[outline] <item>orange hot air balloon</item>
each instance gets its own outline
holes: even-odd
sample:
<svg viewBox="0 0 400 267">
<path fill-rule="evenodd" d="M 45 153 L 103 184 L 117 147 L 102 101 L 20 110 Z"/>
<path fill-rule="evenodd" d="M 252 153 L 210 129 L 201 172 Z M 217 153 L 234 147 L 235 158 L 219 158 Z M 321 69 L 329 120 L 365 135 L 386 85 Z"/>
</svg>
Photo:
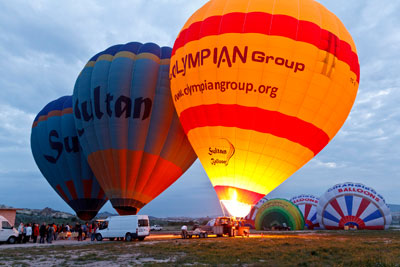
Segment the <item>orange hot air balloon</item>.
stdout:
<svg viewBox="0 0 400 267">
<path fill-rule="evenodd" d="M 350 35 L 338 18 L 319 3 L 312 0 L 211 0 L 191 16 L 175 41 L 171 59 L 170 74 L 172 96 L 179 118 L 220 199 L 233 216 L 245 216 L 253 204 L 278 186 L 323 149 L 341 128 L 349 113 L 356 97 L 359 81 L 359 63 L 355 45 Z"/>
</svg>

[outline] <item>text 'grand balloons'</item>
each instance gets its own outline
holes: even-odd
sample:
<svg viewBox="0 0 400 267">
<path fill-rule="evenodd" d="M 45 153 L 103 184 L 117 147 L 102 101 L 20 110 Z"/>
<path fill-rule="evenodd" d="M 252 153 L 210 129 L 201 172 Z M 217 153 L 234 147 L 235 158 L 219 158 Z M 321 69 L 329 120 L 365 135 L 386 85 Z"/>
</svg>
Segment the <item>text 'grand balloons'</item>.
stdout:
<svg viewBox="0 0 400 267">
<path fill-rule="evenodd" d="M 172 51 L 170 75 L 173 100 L 183 128 L 208 175 L 220 199 L 232 215 L 239 217 L 245 216 L 256 202 L 270 192 L 321 151 L 335 135 L 346 120 L 356 97 L 360 75 L 358 58 L 355 45 L 350 35 L 338 18 L 319 3 L 312 0 L 211 0 L 191 16 L 177 37 Z"/>
<path fill-rule="evenodd" d="M 92 57 L 81 72 L 76 82 L 73 96 L 75 121 L 81 144 L 90 165 L 110 201 L 119 214 L 135 214 L 144 206 L 166 189 L 182 175 L 193 163 L 196 157 L 187 139 L 174 109 L 172 102 L 168 76 L 171 48 L 158 46 L 152 43 L 143 44 L 134 42 L 123 45 L 115 45 Z"/>
<path fill-rule="evenodd" d="M 75 210 L 79 218 L 83 220 L 90 220 L 95 217 L 98 212 L 107 200 L 103 191 L 97 182 L 91 170 L 81 149 L 75 127 L 72 111 L 72 96 L 64 96 L 46 105 L 39 113 L 36 117 L 33 123 L 31 135 L 31 148 L 35 161 L 43 175 L 54 189 L 67 203 L 71 208 Z"/>
<path fill-rule="evenodd" d="M 346 225 L 350 228 L 377 230 L 381 230 L 388 229 L 392 221 L 392 216 L 389 208 L 386 204 L 384 198 L 373 189 L 362 184 L 356 183 L 344 183 L 342 184 L 338 184 L 328 189 L 326 193 L 320 197 L 319 203 L 317 207 L 317 218 L 320 226 L 326 229 L 334 230 L 343 229 Z"/>
<path fill-rule="evenodd" d="M 276 226 L 276 228 L 283 227 L 290 227 L 291 230 L 304 230 L 304 219 L 302 214 L 299 208 L 291 202 L 285 199 L 278 199 L 270 199 L 262 205 L 258 210 L 255 220 L 255 228 L 258 230 L 269 230 Z"/>
<path fill-rule="evenodd" d="M 309 195 L 303 194 L 304 195 L 295 196 L 289 200 L 293 203 L 299 208 L 303 215 L 305 223 L 305 227 L 308 229 L 312 229 L 320 227 L 319 226 L 317 219 L 317 205 L 319 201 L 319 199 L 313 195 Z"/>
</svg>

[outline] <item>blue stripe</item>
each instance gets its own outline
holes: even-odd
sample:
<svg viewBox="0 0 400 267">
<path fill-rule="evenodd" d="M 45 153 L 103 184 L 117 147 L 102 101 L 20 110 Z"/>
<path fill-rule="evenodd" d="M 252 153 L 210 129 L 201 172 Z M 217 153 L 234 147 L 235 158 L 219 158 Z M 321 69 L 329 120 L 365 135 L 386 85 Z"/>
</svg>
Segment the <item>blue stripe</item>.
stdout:
<svg viewBox="0 0 400 267">
<path fill-rule="evenodd" d="M 315 214 L 310 218 L 310 221 L 314 222 L 317 218 L 315 217 L 317 217 L 317 213 L 313 213 Z"/>
<path fill-rule="evenodd" d="M 339 223 L 341 221 L 327 211 L 325 210 L 323 214 L 323 217 L 332 221 Z"/>
<path fill-rule="evenodd" d="M 153 43 L 144 43 L 140 48 L 138 53 L 150 53 L 155 55 L 160 58 L 161 54 L 161 49 L 157 44 Z"/>
<path fill-rule="evenodd" d="M 108 54 L 113 56 L 118 52 L 119 52 L 120 49 L 122 45 L 120 44 L 112 46 L 101 52 L 92 57 L 89 61 L 95 61 L 102 55 Z"/>
<path fill-rule="evenodd" d="M 168 47 L 162 47 L 161 50 L 161 59 L 169 59 L 171 56 L 172 52 L 172 48 Z"/>
<path fill-rule="evenodd" d="M 353 197 L 354 196 L 345 196 L 345 200 L 348 214 L 350 217 L 352 214 L 353 198 Z"/>
<path fill-rule="evenodd" d="M 383 217 L 380 211 L 378 210 L 376 210 L 376 211 L 372 213 L 364 219 L 364 222 L 366 222 L 377 219 Z"/>
</svg>

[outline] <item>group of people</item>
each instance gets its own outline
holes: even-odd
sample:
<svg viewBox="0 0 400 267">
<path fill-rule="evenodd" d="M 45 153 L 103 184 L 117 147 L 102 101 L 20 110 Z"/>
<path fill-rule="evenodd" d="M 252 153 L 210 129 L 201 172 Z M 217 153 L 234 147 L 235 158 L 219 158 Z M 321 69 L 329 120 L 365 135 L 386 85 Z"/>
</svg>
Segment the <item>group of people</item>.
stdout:
<svg viewBox="0 0 400 267">
<path fill-rule="evenodd" d="M 99 225 L 98 223 L 94 222 L 90 224 L 89 223 L 81 224 L 78 223 L 73 227 L 68 224 L 63 224 L 61 225 L 53 223 L 47 224 L 44 221 L 39 227 L 39 223 L 27 223 L 25 224 L 21 222 L 17 229 L 19 234 L 17 239 L 17 243 L 37 243 L 39 237 L 39 243 L 52 243 L 53 240 L 71 238 L 71 233 L 77 233 L 76 237 L 78 241 L 82 241 L 89 237 L 93 242 L 95 239 L 95 232 Z"/>
</svg>

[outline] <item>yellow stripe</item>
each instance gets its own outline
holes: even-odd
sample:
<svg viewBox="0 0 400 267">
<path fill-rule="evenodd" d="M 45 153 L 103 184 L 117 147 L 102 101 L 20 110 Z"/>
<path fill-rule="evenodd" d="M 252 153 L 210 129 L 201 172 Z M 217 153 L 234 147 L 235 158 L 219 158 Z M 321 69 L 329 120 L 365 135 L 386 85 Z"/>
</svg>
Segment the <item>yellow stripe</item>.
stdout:
<svg viewBox="0 0 400 267">
<path fill-rule="evenodd" d="M 357 93 L 358 84 L 352 84 L 351 80 L 357 80 L 356 74 L 351 71 L 349 65 L 339 60 L 331 54 L 317 48 L 311 44 L 299 42 L 284 37 L 255 34 L 246 34 L 246 42 L 243 41 L 243 34 L 226 34 L 222 36 L 211 36 L 187 44 L 184 50 L 180 49 L 173 58 L 173 62 L 180 62 L 182 57 L 190 53 L 194 55 L 200 47 L 212 49 L 216 47 L 221 50 L 224 45 L 234 44 L 243 49 L 247 44 L 249 48 L 247 62 L 243 63 L 239 60 L 230 67 L 225 62 L 218 68 L 213 62 L 212 56 L 204 60 L 204 65 L 197 68 L 186 69 L 185 77 L 181 75 L 171 80 L 172 96 L 189 85 L 220 81 L 222 76 L 224 81 L 232 81 L 244 83 L 252 83 L 254 87 L 265 86 L 272 86 L 278 88 L 277 95 L 274 99 L 268 93 L 262 94 L 251 92 L 227 90 L 223 92 L 215 90 L 183 96 L 179 101 L 174 101 L 178 114 L 190 107 L 206 104 L 237 104 L 248 107 L 257 107 L 268 110 L 277 111 L 286 115 L 293 116 L 310 123 L 323 130 L 332 139 L 342 125 L 351 109 Z M 271 62 L 265 63 L 251 61 L 251 55 L 252 51 L 263 51 L 268 56 L 280 57 L 295 62 L 303 63 L 305 67 L 304 71 L 295 72 L 291 69 Z M 334 59 L 326 62 L 327 55 Z M 232 51 L 233 45 L 227 47 Z"/>
<path fill-rule="evenodd" d="M 192 145 L 210 179 L 213 186 L 220 185 L 233 186 L 263 194 L 269 193 L 311 159 L 315 156 L 310 150 L 294 142 L 268 134 L 254 131 L 228 127 L 216 126 L 218 127 L 204 127 L 191 130 L 188 134 L 188 138 Z M 216 149 L 229 151 L 230 147 L 226 140 L 219 138 L 223 136 L 234 146 L 235 150 L 233 157 L 229 160 L 228 165 L 222 164 L 212 164 L 217 159 L 224 160 L 227 154 L 217 153 L 210 153 L 210 149 L 212 150 Z"/>
</svg>

